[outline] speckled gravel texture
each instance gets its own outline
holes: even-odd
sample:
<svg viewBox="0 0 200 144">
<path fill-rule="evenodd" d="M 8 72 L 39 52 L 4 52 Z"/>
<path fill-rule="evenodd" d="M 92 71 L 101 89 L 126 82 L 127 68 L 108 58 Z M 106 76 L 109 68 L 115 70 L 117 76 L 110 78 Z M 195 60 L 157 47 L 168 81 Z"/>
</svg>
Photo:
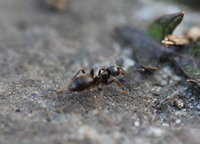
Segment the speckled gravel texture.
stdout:
<svg viewBox="0 0 200 144">
<path fill-rule="evenodd" d="M 180 7 L 176 5 L 150 0 L 69 0 L 68 9 L 61 12 L 52 10 L 46 7 L 41 0 L 0 0 L 0 143 L 5 144 L 39 144 L 43 143 L 54 144 L 64 144 L 68 143 L 77 144 L 166 144 L 199 144 L 200 140 L 200 89 L 191 84 L 186 83 L 184 78 L 174 70 L 170 64 L 166 63 L 151 76 L 145 76 L 140 72 L 131 73 L 119 79 L 130 93 L 126 94 L 121 92 L 114 83 L 104 87 L 101 93 L 95 88 L 89 91 L 80 93 L 66 92 L 58 94 L 54 90 L 66 87 L 73 75 L 81 68 L 85 68 L 104 66 L 110 66 L 113 62 L 110 57 L 116 59 L 121 58 L 123 61 L 122 66 L 127 68 L 130 63 L 134 68 L 134 61 L 130 60 L 131 52 L 129 48 L 123 49 L 112 37 L 112 30 L 115 25 L 131 25 L 143 29 L 155 18 L 163 14 L 180 11 L 185 11 L 186 15 L 184 22 L 176 32 L 178 33 L 200 22 L 199 12 L 193 12 L 185 7 Z"/>
</svg>

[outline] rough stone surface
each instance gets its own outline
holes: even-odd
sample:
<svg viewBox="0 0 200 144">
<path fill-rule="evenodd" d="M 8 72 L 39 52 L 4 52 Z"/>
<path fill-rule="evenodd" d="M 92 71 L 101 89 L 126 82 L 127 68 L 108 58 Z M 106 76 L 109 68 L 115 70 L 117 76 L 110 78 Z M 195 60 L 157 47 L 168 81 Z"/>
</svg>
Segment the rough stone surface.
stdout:
<svg viewBox="0 0 200 144">
<path fill-rule="evenodd" d="M 120 91 L 114 83 L 104 87 L 102 93 L 95 89 L 85 92 L 79 93 L 65 92 L 61 94 L 56 94 L 54 90 L 66 87 L 72 77 L 80 68 L 89 67 L 107 66 L 113 63 L 110 57 L 121 58 L 123 67 L 134 66 L 135 62 L 130 59 L 130 49 L 123 50 L 113 38 L 111 34 L 114 26 L 119 25 L 131 25 L 143 29 L 154 19 L 163 14 L 184 10 L 186 14 L 186 18 L 183 25 L 177 31 L 177 33 L 200 22 L 199 13 L 173 5 L 151 0 L 70 0 L 68 9 L 62 12 L 51 11 L 41 4 L 41 0 L 0 0 L 0 7 L 0 122 L 0 143 L 7 144 L 37 144 L 41 143 L 58 144 L 74 143 L 117 144 L 127 144 L 131 143 L 140 144 L 183 144 L 185 143 L 196 144 L 200 141 L 199 137 L 200 129 L 200 95 L 199 88 L 195 87 L 191 84 L 187 84 L 182 76 L 176 73 L 172 66 L 165 64 L 150 77 L 145 77 L 139 72 L 131 73 L 119 79 L 130 93 L 126 95 Z"/>
</svg>

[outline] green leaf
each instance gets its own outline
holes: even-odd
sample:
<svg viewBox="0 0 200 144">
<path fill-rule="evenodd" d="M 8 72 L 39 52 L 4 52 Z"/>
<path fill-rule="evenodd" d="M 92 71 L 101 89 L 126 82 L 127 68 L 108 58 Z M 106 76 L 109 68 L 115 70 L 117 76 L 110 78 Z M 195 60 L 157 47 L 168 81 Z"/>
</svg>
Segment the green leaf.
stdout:
<svg viewBox="0 0 200 144">
<path fill-rule="evenodd" d="M 183 66 L 182 67 L 183 71 L 191 78 L 199 82 L 200 82 L 200 67 L 199 66 L 194 64 L 188 64 L 190 63 L 187 64 Z"/>
<path fill-rule="evenodd" d="M 198 41 L 194 43 L 194 44 L 189 50 L 189 54 L 194 56 L 200 58 L 200 38 Z"/>
<path fill-rule="evenodd" d="M 161 17 L 156 20 L 148 27 L 147 31 L 150 36 L 159 42 L 161 42 L 164 38 L 167 35 L 172 34 L 174 30 L 181 22 L 183 20 L 184 14 L 183 12 L 178 12 L 180 13 L 175 13 L 167 15 L 165 15 Z"/>
<path fill-rule="evenodd" d="M 200 40 L 188 45 L 178 46 L 175 45 L 171 47 L 165 47 L 160 44 L 161 40 L 164 39 L 165 35 L 171 34 L 178 24 L 182 21 L 184 14 L 182 13 L 175 13 L 177 14 L 166 15 L 162 17 L 157 20 L 149 27 L 148 31 L 149 35 L 151 31 L 151 37 L 149 37 L 146 33 L 136 29 L 128 27 L 116 27 L 115 29 L 115 33 L 118 38 L 118 41 L 122 41 L 123 43 L 127 44 L 132 47 L 133 52 L 133 56 L 140 65 L 147 65 L 156 66 L 156 67 L 160 65 L 159 61 L 160 59 L 165 60 L 169 60 L 174 62 L 178 69 L 181 69 L 188 77 L 189 78 L 196 81 L 196 82 L 200 83 Z M 155 41 L 156 38 L 159 42 Z"/>
</svg>

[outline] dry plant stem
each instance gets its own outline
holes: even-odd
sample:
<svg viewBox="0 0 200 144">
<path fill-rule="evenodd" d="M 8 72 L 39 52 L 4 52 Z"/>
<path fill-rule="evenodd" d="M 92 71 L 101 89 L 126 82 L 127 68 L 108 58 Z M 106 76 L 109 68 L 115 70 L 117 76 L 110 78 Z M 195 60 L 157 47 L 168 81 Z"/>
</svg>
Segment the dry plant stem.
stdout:
<svg viewBox="0 0 200 144">
<path fill-rule="evenodd" d="M 168 98 L 164 100 L 160 103 L 161 105 L 165 102 L 171 99 L 173 99 L 173 97 L 174 97 L 181 93 L 182 92 L 184 91 L 182 90 L 178 90 L 176 91 Z"/>
<path fill-rule="evenodd" d="M 163 39 L 162 44 L 166 46 L 175 45 L 186 45 L 190 44 L 189 38 L 188 40 L 186 37 L 185 37 L 181 35 L 167 35 L 166 37 L 165 35 L 164 41 Z"/>
<path fill-rule="evenodd" d="M 200 87 L 200 83 L 197 81 L 193 79 L 189 79 L 186 81 L 191 82 L 192 82 L 196 84 Z"/>
</svg>

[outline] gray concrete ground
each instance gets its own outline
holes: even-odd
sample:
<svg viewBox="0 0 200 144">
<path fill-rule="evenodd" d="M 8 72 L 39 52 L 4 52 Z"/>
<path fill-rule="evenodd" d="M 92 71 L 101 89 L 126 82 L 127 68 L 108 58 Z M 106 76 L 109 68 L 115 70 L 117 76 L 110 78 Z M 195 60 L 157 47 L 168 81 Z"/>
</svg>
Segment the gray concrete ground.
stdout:
<svg viewBox="0 0 200 144">
<path fill-rule="evenodd" d="M 52 11 L 41 4 L 41 0 L 0 0 L 0 124 L 0 143 L 5 144 L 29 144 L 50 143 L 54 144 L 79 143 L 112 144 L 130 143 L 141 144 L 198 144 L 200 140 L 199 117 L 200 112 L 199 89 L 194 87 L 190 84 L 186 84 L 184 78 L 180 75 L 169 65 L 165 64 L 151 76 L 146 78 L 139 72 L 129 74 L 120 78 L 124 85 L 130 94 L 125 94 L 120 91 L 114 83 L 103 88 L 102 93 L 95 89 L 85 92 L 79 93 L 65 92 L 61 94 L 56 94 L 54 90 L 66 87 L 68 83 L 73 76 L 80 68 L 87 67 L 107 66 L 113 63 L 110 57 L 114 56 L 114 60 L 121 56 L 125 62 L 123 66 L 125 67 L 129 64 L 134 64 L 134 60 L 130 61 L 130 50 L 122 50 L 121 46 L 113 39 L 111 35 L 113 27 L 117 25 L 131 25 L 143 29 L 155 18 L 163 14 L 185 10 L 186 17 L 184 22 L 176 32 L 178 33 L 200 22 L 199 13 L 190 11 L 186 8 L 157 1 L 149 0 L 70 0 L 68 10 L 61 12 Z M 164 100 L 171 97 L 175 97 L 185 105 L 179 107 L 173 102 Z M 158 110 L 155 108 L 156 104 L 164 101 Z"/>
</svg>

